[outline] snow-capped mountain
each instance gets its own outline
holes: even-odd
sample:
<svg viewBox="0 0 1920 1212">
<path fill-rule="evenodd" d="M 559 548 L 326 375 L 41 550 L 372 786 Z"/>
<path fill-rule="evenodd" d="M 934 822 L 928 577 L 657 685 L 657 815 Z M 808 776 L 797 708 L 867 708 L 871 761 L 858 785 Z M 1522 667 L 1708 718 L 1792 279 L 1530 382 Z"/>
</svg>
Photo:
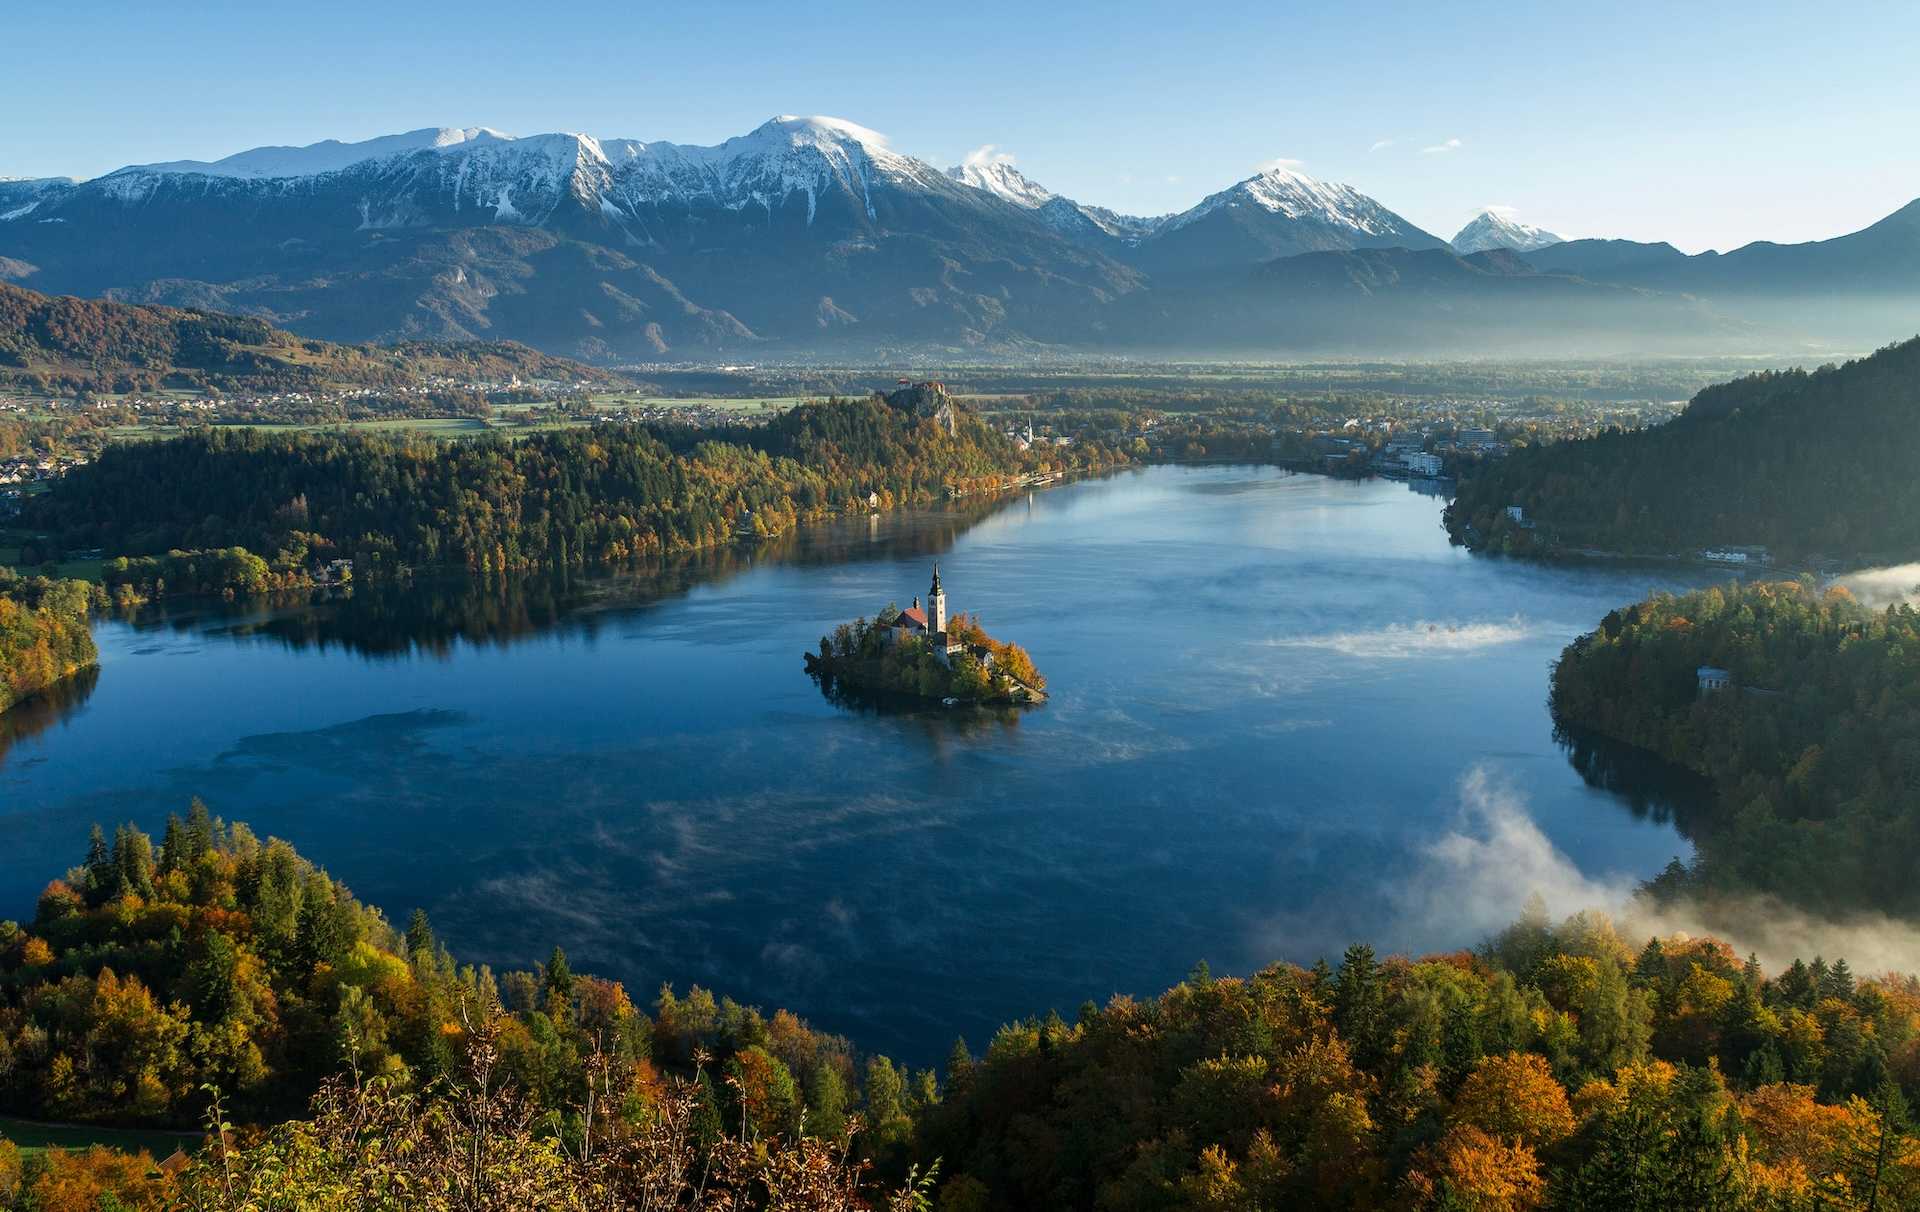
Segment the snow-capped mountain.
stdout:
<svg viewBox="0 0 1920 1212">
<path fill-rule="evenodd" d="M 1528 252 L 1565 242 L 1565 238 L 1548 230 L 1518 221 L 1507 209 L 1489 208 L 1484 210 L 1460 230 L 1451 241 L 1453 249 L 1463 255 L 1497 249 Z"/>
<path fill-rule="evenodd" d="M 1541 283 L 1554 257 L 1582 255 L 1613 281 L 1654 291 L 1762 281 L 1779 296 L 1843 273 L 1884 293 L 1907 289 L 1920 258 L 1920 226 L 1904 221 L 1817 246 L 1756 246 L 1712 259 L 1672 255 L 1661 279 L 1611 254 L 1562 245 L 1492 275 L 1489 265 L 1452 266 L 1449 246 L 1360 191 L 1279 164 L 1160 219 L 1128 216 L 1056 194 L 990 153 L 945 171 L 896 149 L 877 131 L 837 118 L 783 116 L 713 146 L 559 133 L 516 137 L 485 126 L 429 128 L 359 142 L 259 148 L 211 161 L 177 160 L 131 166 L 92 180 L 0 181 L 0 276 L 49 291 L 249 313 L 317 338 L 513 337 L 555 352 L 597 358 L 687 356 L 770 344 L 783 350 L 1017 349 L 1039 344 L 1119 350 L 1192 348 L 1197 340 L 1253 341 L 1262 324 L 1303 325 L 1312 299 L 1347 281 L 1367 295 L 1475 292 L 1537 329 L 1517 300 L 1552 297 L 1567 310 L 1593 283 Z M 1356 255 L 1398 247 L 1424 255 L 1413 259 Z M 1480 259 L 1527 245 L 1510 235 Z M 1608 317 L 1633 309 L 1633 296 L 1619 295 Z"/>
<path fill-rule="evenodd" d="M 125 167 L 118 173 L 188 173 L 248 179 L 317 175 L 363 162 L 423 150 L 446 150 L 480 142 L 510 141 L 513 137 L 485 127 L 466 128 L 428 128 L 351 143 L 328 140 L 305 146 L 273 146 L 250 149 L 212 162 L 185 160 Z"/>
<path fill-rule="evenodd" d="M 841 119 L 781 116 L 748 133 L 712 147 L 562 133 L 517 137 L 484 127 L 428 129 L 350 144 L 331 141 L 300 148 L 258 148 L 213 162 L 179 161 L 126 167 L 87 185 L 124 202 L 147 202 L 194 177 L 208 193 L 230 188 L 206 180 L 257 183 L 263 195 L 284 198 L 350 192 L 363 229 L 402 227 L 451 218 L 537 226 L 582 214 L 618 225 L 644 244 L 661 235 L 649 228 L 662 209 L 797 210 L 811 223 L 827 195 L 853 200 L 869 219 L 876 217 L 876 187 L 956 191 L 932 166 L 892 151 L 878 133 Z"/>
<path fill-rule="evenodd" d="M 952 179 L 985 191 L 1025 209 L 1038 209 L 1057 195 L 1027 177 L 1015 167 L 1010 159 L 993 156 L 989 147 L 948 169 L 945 173 Z"/>
<path fill-rule="evenodd" d="M 1219 210 L 1247 205 L 1296 222 L 1303 222 L 1373 237 L 1387 237 L 1403 233 L 1409 226 L 1406 221 L 1349 185 L 1324 183 L 1290 167 L 1275 166 L 1211 196 L 1168 222 L 1169 231 L 1185 227 Z"/>
<path fill-rule="evenodd" d="M 74 178 L 62 177 L 46 178 L 0 177 L 0 222 L 24 219 L 31 215 L 47 195 L 62 193 L 76 184 Z"/>
<path fill-rule="evenodd" d="M 1351 186 L 1322 182 L 1288 166 L 1276 165 L 1206 198 L 1192 208 L 1164 220 L 1142 246 L 1141 265 L 1156 273 L 1182 276 L 1219 271 L 1307 252 L 1396 247 L 1415 249 L 1445 247 L 1441 241 Z"/>
<path fill-rule="evenodd" d="M 1147 218 L 1120 214 L 1109 209 L 1085 204 L 1054 193 L 1023 175 L 1008 159 L 978 153 L 963 163 L 946 169 L 946 176 L 1028 210 L 1053 230 L 1079 243 L 1118 254 L 1152 235 L 1165 222 L 1165 218 Z"/>
<path fill-rule="evenodd" d="M 878 218 L 877 190 L 906 190 L 956 195 L 954 184 L 930 165 L 892 150 L 883 135 L 857 124 L 834 118 L 781 116 L 746 134 L 712 147 L 620 140 L 613 145 L 611 201 L 624 212 L 640 214 L 651 208 L 710 205 L 736 211 L 751 207 L 770 213 L 803 203 L 809 224 L 819 215 L 822 202 L 831 198 L 854 201 L 869 220 Z"/>
<path fill-rule="evenodd" d="M 617 357 L 822 336 L 956 344 L 1066 338 L 1084 326 L 1088 309 L 1142 285 L 1135 270 L 1057 233 L 1040 215 L 986 194 L 892 148 L 881 134 L 842 119 L 781 116 L 714 147 L 567 133 L 515 137 L 484 127 L 423 130 L 362 143 L 259 149 L 209 163 L 178 161 L 129 167 L 87 182 L 0 191 L 0 250 L 42 289 L 254 312 L 315 335 L 359 339 L 389 335 L 512 336 L 576 354 Z"/>
</svg>

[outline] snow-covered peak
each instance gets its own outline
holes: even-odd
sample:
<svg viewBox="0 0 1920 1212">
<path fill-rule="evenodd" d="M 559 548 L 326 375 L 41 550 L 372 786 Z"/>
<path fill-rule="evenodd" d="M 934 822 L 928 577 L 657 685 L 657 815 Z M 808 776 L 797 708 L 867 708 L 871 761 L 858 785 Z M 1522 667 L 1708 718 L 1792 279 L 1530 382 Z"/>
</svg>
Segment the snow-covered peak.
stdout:
<svg viewBox="0 0 1920 1212">
<path fill-rule="evenodd" d="M 1457 253 L 1468 254 L 1498 249 L 1526 252 L 1565 242 L 1565 238 L 1548 230 L 1519 221 L 1508 208 L 1486 208 L 1456 234 L 1451 243 Z"/>
<path fill-rule="evenodd" d="M 1057 195 L 1029 179 L 1016 168 L 1011 156 L 998 152 L 989 144 L 968 155 L 962 163 L 945 169 L 947 177 L 992 194 L 1024 209 L 1039 209 Z"/>
<path fill-rule="evenodd" d="M 336 171 L 361 162 L 425 150 L 446 151 L 484 144 L 514 141 L 514 136 L 486 127 L 427 128 L 350 143 L 331 139 L 304 146 L 270 146 L 251 149 L 211 162 L 187 160 L 128 166 L 117 173 L 182 173 L 245 179 L 300 177 Z"/>
<path fill-rule="evenodd" d="M 869 171 L 904 180 L 923 180 L 938 173 L 922 162 L 892 150 L 886 136 L 856 123 L 834 117 L 780 115 L 745 135 L 729 139 L 713 148 L 680 147 L 682 153 L 695 153 L 723 176 L 733 178 L 772 171 L 789 180 L 816 176 L 821 166 L 842 179 L 864 177 Z"/>
<path fill-rule="evenodd" d="M 775 208 L 794 195 L 805 196 L 809 223 L 821 198 L 831 191 L 856 197 L 870 218 L 877 214 L 872 190 L 879 181 L 910 186 L 951 186 L 938 171 L 923 162 L 892 150 L 884 135 L 844 119 L 782 115 L 751 131 L 713 146 L 613 140 L 603 146 L 614 175 L 607 203 L 620 213 L 632 214 L 648 206 L 710 204 L 737 210 L 748 206 Z"/>
<path fill-rule="evenodd" d="M 850 142 L 857 143 L 870 150 L 888 151 L 888 139 L 878 132 L 847 120 L 826 116 L 779 115 L 764 124 L 749 136 L 784 137 L 795 146 L 835 146 Z"/>
<path fill-rule="evenodd" d="M 1169 221 L 1169 229 L 1178 228 L 1224 207 L 1248 205 L 1295 220 L 1311 220 L 1376 236 L 1393 235 L 1398 225 L 1396 217 L 1377 202 L 1348 185 L 1323 182 L 1282 161 L 1213 195 Z"/>
<path fill-rule="evenodd" d="M 43 199 L 72 188 L 76 183 L 71 177 L 31 178 L 16 176 L 0 176 L 0 223 L 25 219 L 39 209 Z"/>
</svg>

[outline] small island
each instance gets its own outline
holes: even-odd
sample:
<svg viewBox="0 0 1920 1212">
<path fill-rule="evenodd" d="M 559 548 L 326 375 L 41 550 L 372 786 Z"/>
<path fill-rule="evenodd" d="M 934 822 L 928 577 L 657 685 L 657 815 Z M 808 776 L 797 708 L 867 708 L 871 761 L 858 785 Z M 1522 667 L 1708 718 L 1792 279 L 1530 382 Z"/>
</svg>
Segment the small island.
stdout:
<svg viewBox="0 0 1920 1212">
<path fill-rule="evenodd" d="M 947 600 L 936 564 L 924 608 L 917 596 L 905 611 L 890 605 L 871 621 L 862 618 L 842 625 L 821 638 L 818 652 L 804 654 L 808 673 L 863 691 L 941 701 L 950 706 L 965 704 L 1036 704 L 1045 701 L 1045 682 L 1022 647 L 992 639 L 970 615 L 948 616 Z"/>
</svg>

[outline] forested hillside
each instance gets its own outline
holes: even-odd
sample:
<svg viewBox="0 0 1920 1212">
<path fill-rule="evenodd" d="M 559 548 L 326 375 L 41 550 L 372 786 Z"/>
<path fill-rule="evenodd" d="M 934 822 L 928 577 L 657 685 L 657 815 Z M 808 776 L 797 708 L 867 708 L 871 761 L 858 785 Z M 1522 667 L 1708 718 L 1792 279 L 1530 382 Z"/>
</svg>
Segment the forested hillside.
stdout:
<svg viewBox="0 0 1920 1212">
<path fill-rule="evenodd" d="M 1451 535 L 1471 547 L 1519 553 L 1545 553 L 1583 548 L 1638 554 L 1690 554 L 1715 545 L 1761 545 L 1790 558 L 1821 555 L 1864 562 L 1896 561 L 1920 554 L 1920 381 L 1920 338 L 1839 367 L 1756 375 L 1701 391 L 1682 417 L 1664 426 L 1515 451 L 1463 480 L 1447 518 Z M 1528 529 L 1505 515 L 1513 505 L 1524 507 Z"/>
<path fill-rule="evenodd" d="M 90 587 L 83 581 L 16 577 L 11 570 L 0 566 L 0 713 L 44 691 L 96 663 L 97 654 L 89 626 Z"/>
<path fill-rule="evenodd" d="M 437 377 L 468 381 L 527 379 L 604 383 L 616 381 L 605 372 L 509 341 L 346 345 L 298 337 L 253 318 L 199 310 L 135 305 L 38 293 L 0 282 L 0 384 L 55 390 L 131 391 L 162 387 L 270 390 L 415 384 Z"/>
<path fill-rule="evenodd" d="M 714 1188 L 749 1185 L 766 1165 L 794 1166 L 824 1158 L 846 1115 L 864 1105 L 875 1141 L 901 1138 L 916 1091 L 931 1088 L 931 1074 L 913 1082 L 882 1057 L 857 1066 L 850 1046 L 783 1013 L 768 1018 L 697 988 L 682 998 L 663 987 L 651 1017 L 637 1010 L 620 984 L 573 971 L 557 948 L 536 970 L 501 974 L 456 964 L 418 913 L 403 933 L 280 840 L 259 840 L 243 825 L 225 825 L 196 801 L 186 816 L 171 815 L 159 845 L 136 829 L 95 830 L 81 864 L 47 886 L 30 923 L 0 923 L 0 1110 L 37 1119 L 194 1127 L 214 1108 L 239 1124 L 270 1124 L 301 1112 L 335 1074 L 388 1109 L 380 1128 L 404 1154 L 406 1134 L 444 1130 L 483 1050 L 489 1087 L 506 1090 L 486 1164 L 507 1170 L 526 1162 L 571 1185 L 567 1151 L 658 1143 L 642 1131 L 672 1108 L 682 1145 L 715 1162 Z M 90 1187 L 116 1191 L 126 1207 L 148 1207 L 176 1193 L 107 1155 L 30 1162 L 23 1180 L 18 1154 L 0 1140 L 0 1208 L 95 1208 Z M 342 1127 L 293 1125 L 301 1150 L 293 1190 L 253 1190 L 271 1205 L 232 1202 L 225 1164 L 186 1205 L 194 1207 L 347 1207 L 371 1183 L 372 1159 L 342 1140 L 312 1137 Z M 239 1173 L 250 1175 L 296 1160 L 269 1140 L 248 1150 Z M 751 1140 L 775 1142 L 772 1161 L 757 1146 L 723 1159 L 729 1121 Z M 542 1115 L 537 1139 L 525 1135 L 533 1113 Z M 488 1207 L 535 1207 L 500 1196 Z M 357 1117 L 350 1130 L 371 1134 L 374 1123 Z M 427 1191 L 448 1175 L 421 1175 Z"/>
<path fill-rule="evenodd" d="M 1551 702 L 1557 721 L 1645 748 L 1711 778 L 1716 797 L 1703 818 L 1690 825 L 1701 856 L 1692 873 L 1673 872 L 1662 881 L 1665 891 L 1736 892 L 1758 890 L 1822 910 L 1877 910 L 1904 916 L 1920 915 L 1920 890 L 1913 878 L 1913 856 L 1920 851 L 1920 615 L 1909 604 L 1868 611 L 1840 590 L 1822 594 L 1808 581 L 1713 588 L 1677 597 L 1661 595 L 1608 614 L 1599 628 L 1568 647 L 1553 671 Z M 1701 665 L 1727 670 L 1731 685 L 1703 691 L 1696 673 Z"/>
<path fill-rule="evenodd" d="M 770 1017 L 703 992 L 663 989 L 647 1014 L 618 983 L 575 972 L 557 949 L 535 970 L 499 975 L 457 963 L 418 914 L 402 933 L 287 846 L 222 823 L 197 804 L 156 843 L 130 826 L 95 834 L 80 865 L 47 886 L 31 923 L 0 925 L 0 1097 L 8 1110 L 43 1118 L 192 1124 L 205 1112 L 242 1126 L 170 1177 L 108 1151 L 21 1157 L 0 1141 L 0 1207 L 258 1209 L 404 1205 L 423 1208 L 1184 1209 L 1230 1212 L 1273 1208 L 1896 1209 L 1920 1200 L 1920 1155 L 1905 1100 L 1920 1089 L 1920 981 L 1900 975 L 1861 979 L 1843 961 L 1798 963 L 1771 977 L 1711 939 L 1634 939 L 1586 913 L 1555 925 L 1535 911 L 1475 953 L 1386 959 L 1355 944 L 1336 967 L 1277 964 L 1247 978 L 1214 977 L 1203 966 L 1165 995 L 1009 1023 L 978 1056 L 957 1042 L 943 1074 L 905 1071 L 779 1011 Z"/>
<path fill-rule="evenodd" d="M 452 442 L 367 435 L 296 435 L 217 429 L 169 442 L 117 445 L 34 504 L 33 520 L 71 546 L 101 547 L 114 556 L 242 546 L 279 566 L 322 557 L 352 557 L 360 576 L 438 565 L 493 571 L 612 562 L 789 530 L 799 519 L 937 500 L 997 488 L 1030 473 L 1126 460 L 1094 444 L 1026 452 L 964 410 L 956 411 L 951 433 L 939 420 L 877 398 L 801 405 L 767 426 L 712 438 L 702 431 L 616 425 L 530 436 Z"/>
</svg>

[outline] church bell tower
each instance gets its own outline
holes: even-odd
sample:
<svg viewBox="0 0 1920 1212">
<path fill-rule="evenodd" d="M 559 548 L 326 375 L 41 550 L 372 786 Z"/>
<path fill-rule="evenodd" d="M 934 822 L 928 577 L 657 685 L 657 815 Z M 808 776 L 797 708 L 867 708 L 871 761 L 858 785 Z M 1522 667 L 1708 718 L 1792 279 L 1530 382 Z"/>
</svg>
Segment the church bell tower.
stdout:
<svg viewBox="0 0 1920 1212">
<path fill-rule="evenodd" d="M 935 635 L 944 634 L 947 629 L 947 603 L 940 579 L 937 563 L 934 570 L 926 608 L 929 632 Z"/>
</svg>

